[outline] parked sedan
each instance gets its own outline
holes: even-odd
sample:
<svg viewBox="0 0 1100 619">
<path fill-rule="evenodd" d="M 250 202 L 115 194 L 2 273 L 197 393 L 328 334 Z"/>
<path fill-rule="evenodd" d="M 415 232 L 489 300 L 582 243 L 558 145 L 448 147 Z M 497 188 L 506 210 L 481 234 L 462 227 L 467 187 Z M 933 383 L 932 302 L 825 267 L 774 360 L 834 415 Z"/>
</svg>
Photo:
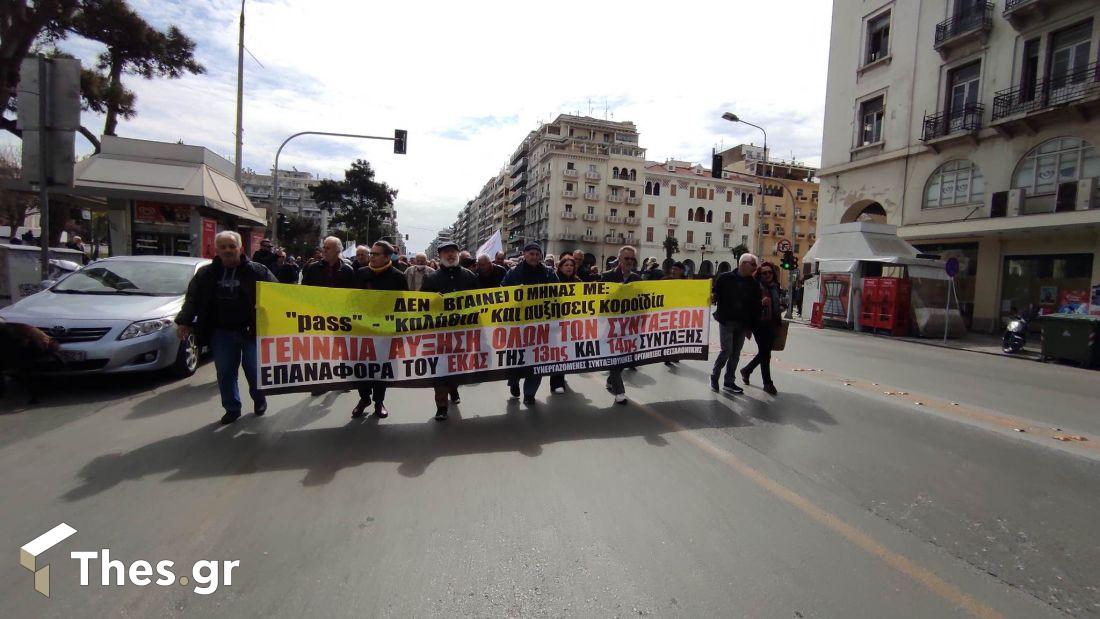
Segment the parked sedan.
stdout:
<svg viewBox="0 0 1100 619">
<path fill-rule="evenodd" d="M 71 274 L 45 290 L 0 310 L 0 319 L 32 325 L 42 330 L 60 343 L 65 365 L 43 366 L 42 371 L 66 373 L 119 373 L 167 369 L 179 376 L 189 376 L 197 370 L 199 351 L 193 337 L 183 343 L 179 341 L 173 319 L 180 310 L 188 284 L 198 268 L 209 261 L 201 258 L 161 256 L 124 256 L 98 260 Z"/>
</svg>

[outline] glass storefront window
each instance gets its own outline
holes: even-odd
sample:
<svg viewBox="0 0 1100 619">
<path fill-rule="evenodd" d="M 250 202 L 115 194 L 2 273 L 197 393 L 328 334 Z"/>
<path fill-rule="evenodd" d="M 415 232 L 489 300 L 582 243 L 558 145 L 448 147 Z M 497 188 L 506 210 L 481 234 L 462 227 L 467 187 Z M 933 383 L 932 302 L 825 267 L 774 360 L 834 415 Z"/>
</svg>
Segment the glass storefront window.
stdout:
<svg viewBox="0 0 1100 619">
<path fill-rule="evenodd" d="M 979 247 L 977 243 L 958 243 L 954 244 L 937 244 L 915 245 L 921 253 L 939 255 L 942 260 L 953 258 L 959 259 L 960 270 L 955 279 L 955 290 L 960 307 L 960 312 L 968 329 L 971 328 L 973 318 Z M 943 286 L 942 297 L 932 303 L 946 302 L 947 287 Z"/>
<path fill-rule="evenodd" d="M 1030 307 L 1037 307 L 1040 314 L 1055 313 L 1066 309 L 1074 304 L 1074 299 L 1087 298 L 1091 284 L 1093 258 L 1091 254 L 1060 254 L 1054 255 L 1020 256 L 1005 256 L 1003 266 L 1003 280 L 1000 311 L 1002 318 L 1010 318 Z"/>
</svg>

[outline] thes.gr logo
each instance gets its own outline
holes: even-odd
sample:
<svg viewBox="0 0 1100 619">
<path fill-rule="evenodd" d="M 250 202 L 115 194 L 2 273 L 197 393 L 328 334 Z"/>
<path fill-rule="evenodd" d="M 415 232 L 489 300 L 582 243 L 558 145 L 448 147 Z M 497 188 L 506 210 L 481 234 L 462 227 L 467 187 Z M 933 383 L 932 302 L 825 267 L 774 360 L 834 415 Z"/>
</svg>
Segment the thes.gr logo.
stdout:
<svg viewBox="0 0 1100 619">
<path fill-rule="evenodd" d="M 65 523 L 61 523 L 20 548 L 20 564 L 27 569 L 34 572 L 34 589 L 48 598 L 50 595 L 50 565 L 39 565 L 38 558 L 44 552 L 75 534 L 76 530 Z"/>
</svg>

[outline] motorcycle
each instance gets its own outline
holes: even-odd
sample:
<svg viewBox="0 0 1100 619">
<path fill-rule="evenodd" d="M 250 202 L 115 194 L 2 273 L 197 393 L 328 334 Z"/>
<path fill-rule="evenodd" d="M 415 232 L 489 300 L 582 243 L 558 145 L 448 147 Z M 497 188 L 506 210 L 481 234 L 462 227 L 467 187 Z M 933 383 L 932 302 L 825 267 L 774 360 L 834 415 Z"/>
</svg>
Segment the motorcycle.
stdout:
<svg viewBox="0 0 1100 619">
<path fill-rule="evenodd" d="M 1035 312 L 1029 307 L 1028 311 L 1020 313 L 1015 319 L 1010 320 L 1007 326 L 1002 339 L 1002 349 L 1005 354 L 1014 354 L 1018 353 L 1023 349 L 1027 342 L 1028 328 L 1030 322 L 1035 316 Z"/>
</svg>

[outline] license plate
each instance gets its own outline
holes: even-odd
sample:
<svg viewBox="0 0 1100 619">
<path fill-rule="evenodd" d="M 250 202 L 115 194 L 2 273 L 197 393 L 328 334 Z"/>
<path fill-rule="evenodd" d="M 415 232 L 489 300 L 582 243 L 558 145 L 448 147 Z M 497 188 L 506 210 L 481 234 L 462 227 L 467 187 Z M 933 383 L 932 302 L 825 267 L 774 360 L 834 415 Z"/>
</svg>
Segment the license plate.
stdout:
<svg viewBox="0 0 1100 619">
<path fill-rule="evenodd" d="M 84 361 L 86 357 L 86 352 L 81 350 L 69 350 L 63 349 L 60 351 L 62 359 L 66 362 L 77 362 Z"/>
</svg>

